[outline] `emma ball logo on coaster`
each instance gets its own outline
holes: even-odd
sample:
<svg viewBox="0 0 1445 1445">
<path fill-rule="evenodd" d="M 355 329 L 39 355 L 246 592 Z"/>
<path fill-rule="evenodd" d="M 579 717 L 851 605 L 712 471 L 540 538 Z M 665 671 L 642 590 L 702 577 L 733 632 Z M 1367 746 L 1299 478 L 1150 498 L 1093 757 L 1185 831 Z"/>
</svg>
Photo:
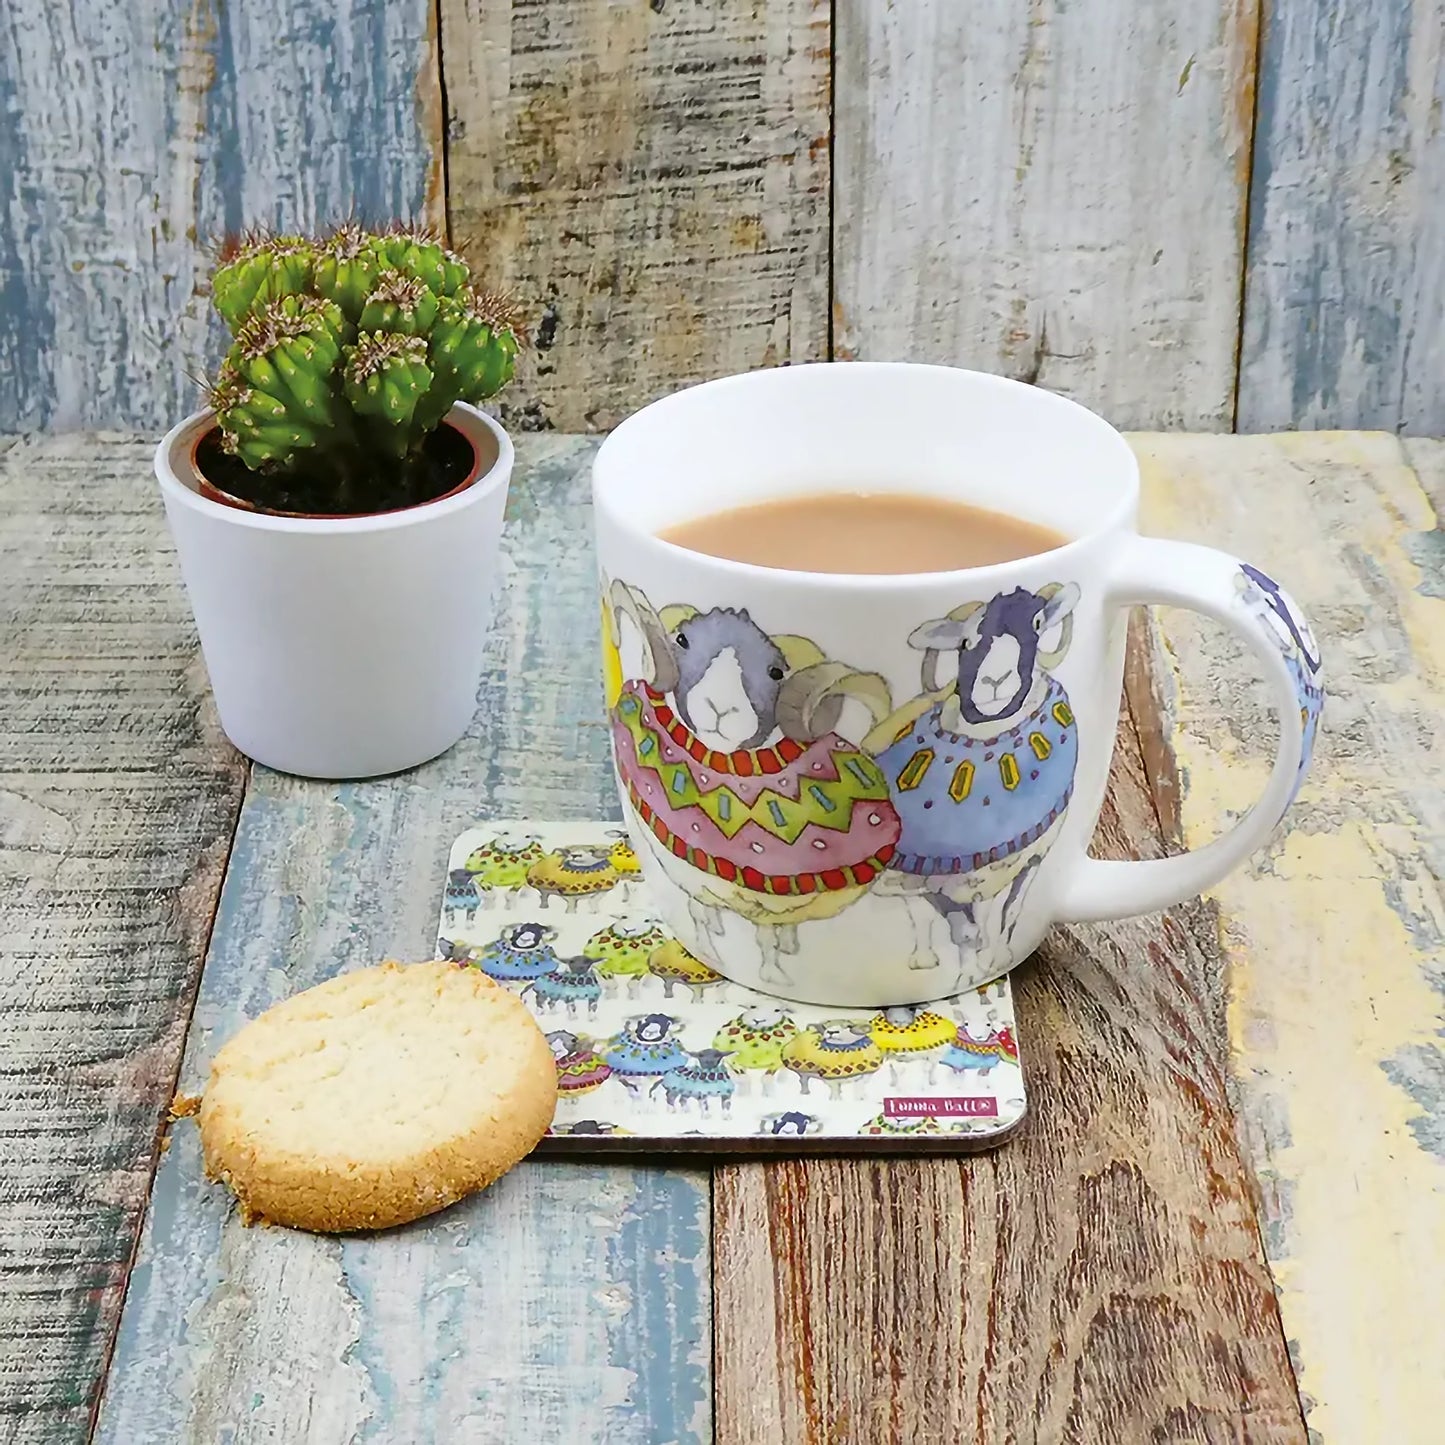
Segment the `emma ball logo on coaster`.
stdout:
<svg viewBox="0 0 1445 1445">
<path fill-rule="evenodd" d="M 884 1099 L 883 1112 L 886 1118 L 904 1118 L 924 1116 L 979 1116 L 996 1117 L 998 1113 L 998 1101 L 995 1097 L 981 1096 L 953 1096 L 949 1097 L 889 1097 Z"/>
</svg>

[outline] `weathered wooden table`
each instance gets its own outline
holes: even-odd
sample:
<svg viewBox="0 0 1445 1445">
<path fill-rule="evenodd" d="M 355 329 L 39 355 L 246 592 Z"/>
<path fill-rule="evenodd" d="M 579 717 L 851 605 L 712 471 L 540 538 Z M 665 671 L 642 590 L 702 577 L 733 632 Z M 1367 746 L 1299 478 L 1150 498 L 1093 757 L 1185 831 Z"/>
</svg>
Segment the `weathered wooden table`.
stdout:
<svg viewBox="0 0 1445 1445">
<path fill-rule="evenodd" d="M 429 951 L 447 842 L 473 818 L 604 815 L 614 810 L 596 670 L 586 473 L 595 440 L 526 436 L 509 514 L 504 595 L 474 729 L 450 754 L 412 775 L 364 785 L 319 786 L 248 768 L 219 735 L 149 472 L 150 442 L 116 437 L 0 441 L 0 1440 L 150 1442 L 547 1442 L 1304 1441 L 1435 1441 L 1445 1417 L 1445 997 L 1445 718 L 1445 446 L 1374 433 L 1267 437 L 1142 436 L 1148 529 L 1221 544 L 1278 570 L 1314 614 L 1333 689 L 1315 770 L 1285 834 L 1212 900 L 1121 925 L 1060 930 L 1016 979 L 1033 1115 L 1016 1141 L 978 1158 L 665 1165 L 535 1163 L 439 1218 L 382 1236 L 341 1241 L 241 1226 L 223 1190 L 202 1183 L 194 1128 L 165 1122 L 174 1088 L 198 1088 L 215 1049 L 248 1015 L 340 969 Z M 1197 618 L 1168 616 L 1135 634 L 1113 786 L 1096 847 L 1109 854 L 1156 855 L 1207 830 L 1257 791 L 1272 739 L 1249 666 Z"/>
</svg>

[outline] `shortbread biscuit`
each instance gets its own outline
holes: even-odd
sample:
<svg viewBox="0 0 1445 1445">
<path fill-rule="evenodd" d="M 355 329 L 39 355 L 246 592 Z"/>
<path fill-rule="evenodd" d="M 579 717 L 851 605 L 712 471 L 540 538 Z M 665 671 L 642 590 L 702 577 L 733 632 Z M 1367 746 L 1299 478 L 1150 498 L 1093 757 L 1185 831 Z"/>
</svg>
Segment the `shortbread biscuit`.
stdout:
<svg viewBox="0 0 1445 1445">
<path fill-rule="evenodd" d="M 490 1183 L 530 1152 L 549 1127 L 556 1103 L 556 1075 L 551 1049 L 523 1003 L 474 968 L 443 962 L 408 965 L 388 961 L 378 967 L 342 975 L 279 1003 L 244 1028 L 217 1054 L 200 1108 L 200 1130 L 207 1173 L 232 1187 L 245 1217 L 326 1233 L 381 1228 L 427 1215 Z"/>
</svg>

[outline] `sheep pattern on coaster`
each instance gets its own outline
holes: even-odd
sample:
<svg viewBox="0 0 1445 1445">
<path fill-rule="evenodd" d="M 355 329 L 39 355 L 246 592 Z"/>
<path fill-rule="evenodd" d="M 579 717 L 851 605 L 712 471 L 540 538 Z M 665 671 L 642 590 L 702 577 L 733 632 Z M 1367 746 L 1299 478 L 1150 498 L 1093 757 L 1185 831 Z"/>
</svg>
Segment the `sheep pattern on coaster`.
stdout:
<svg viewBox="0 0 1445 1445">
<path fill-rule="evenodd" d="M 890 1009 L 837 1009 L 788 1003 L 726 980 L 688 952 L 655 917 L 626 835 L 616 824 L 499 822 L 469 830 L 454 841 L 442 890 L 437 956 L 483 971 L 529 1006 L 547 1035 L 558 1069 L 560 1103 L 544 1151 L 702 1147 L 725 1150 L 857 1147 L 921 1151 L 981 1147 L 1006 1135 L 1023 1118 L 1025 1099 L 1010 989 L 1006 977 L 938 1004 Z"/>
</svg>

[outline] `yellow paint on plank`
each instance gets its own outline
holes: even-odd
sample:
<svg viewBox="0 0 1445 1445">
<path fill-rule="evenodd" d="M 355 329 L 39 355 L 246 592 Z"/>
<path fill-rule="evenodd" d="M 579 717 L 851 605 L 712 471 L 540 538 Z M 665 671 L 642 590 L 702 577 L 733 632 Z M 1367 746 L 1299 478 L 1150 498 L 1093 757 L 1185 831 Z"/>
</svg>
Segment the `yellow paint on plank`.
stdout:
<svg viewBox="0 0 1445 1445">
<path fill-rule="evenodd" d="M 1293 832 L 1274 860 L 1273 876 L 1241 879 L 1219 891 L 1230 926 L 1230 1030 L 1238 1079 L 1285 1113 L 1290 1135 L 1271 1150 L 1270 1168 L 1290 1186 L 1283 1191 L 1285 1253 L 1273 1261 L 1287 1331 L 1297 1342 L 1301 1390 L 1314 1401 L 1308 1420 L 1324 1441 L 1421 1440 L 1424 1420 L 1439 1421 L 1440 1384 L 1418 1365 L 1445 1344 L 1438 1302 L 1445 1290 L 1445 1257 L 1441 1250 L 1441 1163 L 1418 1148 L 1408 1124 L 1421 1110 L 1379 1067 L 1401 1044 L 1427 1042 L 1436 1035 L 1440 999 L 1425 980 L 1410 936 L 1384 896 L 1376 847 L 1358 823 L 1332 837 Z"/>
<path fill-rule="evenodd" d="M 1412 1125 L 1445 1105 L 1393 1083 L 1385 1066 L 1405 1050 L 1438 1047 L 1445 1001 L 1430 973 L 1440 970 L 1445 914 L 1436 880 L 1445 832 L 1445 599 L 1424 596 L 1405 538 L 1437 526 L 1435 512 L 1392 435 L 1317 433 L 1268 437 L 1141 437 L 1145 530 L 1224 546 L 1268 570 L 1299 598 L 1320 633 L 1328 695 L 1315 766 L 1284 834 L 1217 890 L 1230 973 L 1229 1031 L 1249 1146 L 1269 1207 L 1266 1241 L 1311 1428 L 1324 1445 L 1435 1440 L 1445 1408 L 1445 1375 L 1422 1364 L 1445 1358 L 1445 1161 L 1425 1147 Z M 1251 666 L 1211 623 L 1174 611 L 1162 615 L 1174 715 L 1170 732 L 1183 779 L 1182 822 L 1193 847 L 1218 833 L 1225 813 L 1246 808 L 1264 784 L 1274 732 L 1262 691 L 1240 686 Z"/>
</svg>

